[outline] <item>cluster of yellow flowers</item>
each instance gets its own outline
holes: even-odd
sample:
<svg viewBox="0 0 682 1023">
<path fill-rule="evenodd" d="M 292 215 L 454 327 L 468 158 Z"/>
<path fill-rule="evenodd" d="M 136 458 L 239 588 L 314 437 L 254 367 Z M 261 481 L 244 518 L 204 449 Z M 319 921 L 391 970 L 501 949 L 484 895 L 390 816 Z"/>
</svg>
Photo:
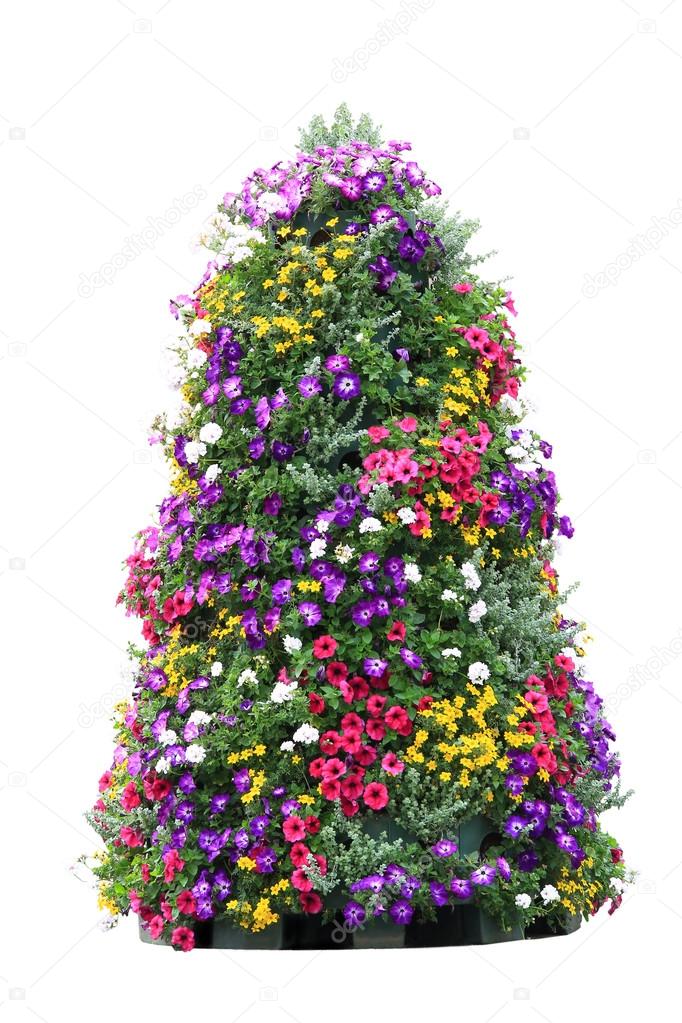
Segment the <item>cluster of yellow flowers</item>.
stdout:
<svg viewBox="0 0 682 1023">
<path fill-rule="evenodd" d="M 592 906 L 596 899 L 598 893 L 602 887 L 599 883 L 587 881 L 583 875 L 585 868 L 590 869 L 593 865 L 592 857 L 588 857 L 574 870 L 570 871 L 564 866 L 561 871 L 561 876 L 556 885 L 558 889 L 563 895 L 561 902 L 570 912 L 575 913 Z"/>
</svg>

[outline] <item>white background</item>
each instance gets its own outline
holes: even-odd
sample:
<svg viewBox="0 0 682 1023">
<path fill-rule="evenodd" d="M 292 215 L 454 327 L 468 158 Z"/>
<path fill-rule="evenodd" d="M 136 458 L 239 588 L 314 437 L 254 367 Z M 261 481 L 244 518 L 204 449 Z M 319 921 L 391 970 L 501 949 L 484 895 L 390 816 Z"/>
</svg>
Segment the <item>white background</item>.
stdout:
<svg viewBox="0 0 682 1023">
<path fill-rule="evenodd" d="M 23 1 L 6 6 L 0 44 L 0 217 L 3 245 L 0 362 L 4 495 L 0 510 L 0 619 L 5 627 L 0 809 L 3 823 L 0 1020 L 181 1019 L 318 1021 L 382 1014 L 396 1023 L 445 1013 L 475 1022 L 542 1019 L 562 1023 L 599 1013 L 612 1019 L 645 1002 L 650 1018 L 671 1019 L 682 917 L 678 749 L 681 724 L 677 657 L 682 648 L 679 595 L 682 500 L 679 293 L 682 269 L 679 95 L 682 84 L 682 2 L 659 0 L 540 0 L 398 3 L 393 0 L 229 4 L 197 0 Z M 164 473 L 146 445 L 146 425 L 167 400 L 161 352 L 174 331 L 166 300 L 199 280 L 206 258 L 190 244 L 221 195 L 251 170 L 293 153 L 297 128 L 319 110 L 328 116 L 342 99 L 383 123 L 388 136 L 413 139 L 416 157 L 462 211 L 483 221 L 476 249 L 498 249 L 485 273 L 512 276 L 538 427 L 553 443 L 564 507 L 578 527 L 562 558 L 563 581 L 584 580 L 569 610 L 585 618 L 595 636 L 590 665 L 619 737 L 626 783 L 637 796 L 608 821 L 641 877 L 616 915 L 601 914 L 573 936 L 541 942 L 412 952 L 179 954 L 139 945 L 132 920 L 107 935 L 98 931 L 93 893 L 68 873 L 69 864 L 93 842 L 80 812 L 91 804 L 112 748 L 107 706 L 120 695 L 124 646 L 138 631 L 113 604 L 132 533 L 147 522 L 165 490 Z M 146 230 L 150 247 L 116 270 L 126 240 Z M 589 284 L 600 271 L 611 278 L 606 287 Z M 182 214 L 189 194 L 206 197 Z"/>
</svg>

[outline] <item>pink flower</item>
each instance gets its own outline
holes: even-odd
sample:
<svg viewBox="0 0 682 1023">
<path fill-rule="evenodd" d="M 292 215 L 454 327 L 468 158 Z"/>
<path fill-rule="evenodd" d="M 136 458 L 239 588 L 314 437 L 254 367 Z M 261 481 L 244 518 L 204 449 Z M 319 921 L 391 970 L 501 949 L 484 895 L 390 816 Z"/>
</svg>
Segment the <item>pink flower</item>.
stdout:
<svg viewBox="0 0 682 1023">
<path fill-rule="evenodd" d="M 378 782 L 371 782 L 365 788 L 363 794 L 363 799 L 367 806 L 376 811 L 383 809 L 388 804 L 389 798 L 388 791 L 385 785 Z"/>
<path fill-rule="evenodd" d="M 471 292 L 473 289 L 473 285 L 468 282 L 460 282 L 452 286 L 454 292 L 461 294 L 465 294 Z"/>
<path fill-rule="evenodd" d="M 163 859 L 165 867 L 164 874 L 164 879 L 168 884 L 173 880 L 176 872 L 181 871 L 184 866 L 185 861 L 181 859 L 176 849 L 171 849 L 164 854 Z"/>
<path fill-rule="evenodd" d="M 540 714 L 548 710 L 549 705 L 546 694 L 534 691 L 529 691 L 525 693 L 525 701 L 530 704 L 535 714 Z"/>
<path fill-rule="evenodd" d="M 192 915 L 196 909 L 196 905 L 194 897 L 192 893 L 188 888 L 179 893 L 176 899 L 176 904 L 179 911 L 186 915 Z"/>
<path fill-rule="evenodd" d="M 406 417 L 396 423 L 399 429 L 406 433 L 412 433 L 417 429 L 418 423 L 414 417 Z"/>
<path fill-rule="evenodd" d="M 141 834 L 128 826 L 122 826 L 119 833 L 121 841 L 126 845 L 131 848 L 137 847 L 143 845 L 143 840 Z"/>
<path fill-rule="evenodd" d="M 395 776 L 400 774 L 404 769 L 404 763 L 398 759 L 397 755 L 393 752 L 389 752 L 382 758 L 382 768 L 388 773 Z"/>
<path fill-rule="evenodd" d="M 130 781 L 125 787 L 120 798 L 121 805 L 125 811 L 130 811 L 140 805 L 141 799 L 139 795 L 134 781 Z"/>
<path fill-rule="evenodd" d="M 162 916 L 157 914 L 151 918 L 148 924 L 148 932 L 153 939 L 157 939 L 162 933 L 164 926 L 164 921 Z"/>
<path fill-rule="evenodd" d="M 368 428 L 367 432 L 370 438 L 373 443 L 379 443 L 384 439 L 390 436 L 390 430 L 382 426 L 373 426 Z"/>
<path fill-rule="evenodd" d="M 297 842 L 303 840 L 306 834 L 304 821 L 300 817 L 294 816 L 290 816 L 283 822 L 283 831 L 285 838 L 288 842 Z"/>
<path fill-rule="evenodd" d="M 313 884 L 311 880 L 302 868 L 298 868 L 291 874 L 291 883 L 294 888 L 301 892 L 312 892 Z"/>
<path fill-rule="evenodd" d="M 313 914 L 319 913 L 322 909 L 323 905 L 320 896 L 314 892 L 300 892 L 299 901 L 303 912 Z"/>
<path fill-rule="evenodd" d="M 324 635 L 315 639 L 313 643 L 313 653 L 316 658 L 321 659 L 333 656 L 338 646 L 337 642 L 331 635 Z"/>
<path fill-rule="evenodd" d="M 183 951 L 189 951 L 193 949 L 195 945 L 195 939 L 194 932 L 188 927 L 181 926 L 175 928 L 171 935 L 171 941 L 173 945 L 178 947 Z"/>
</svg>

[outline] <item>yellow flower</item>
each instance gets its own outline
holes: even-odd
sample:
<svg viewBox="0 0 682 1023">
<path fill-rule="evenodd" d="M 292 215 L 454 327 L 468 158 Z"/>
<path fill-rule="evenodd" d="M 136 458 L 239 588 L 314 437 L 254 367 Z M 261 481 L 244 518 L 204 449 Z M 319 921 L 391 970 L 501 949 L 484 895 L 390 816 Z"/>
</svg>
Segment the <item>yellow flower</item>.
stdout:
<svg viewBox="0 0 682 1023">
<path fill-rule="evenodd" d="M 252 871 L 256 869 L 256 864 L 254 860 L 247 856 L 242 856 L 237 860 L 237 864 L 238 868 L 248 871 Z"/>
<path fill-rule="evenodd" d="M 302 237 L 306 235 L 308 231 L 304 228 L 299 228 L 292 233 L 296 237 Z"/>
<path fill-rule="evenodd" d="M 336 272 L 331 268 L 327 268 L 322 271 L 322 277 L 326 282 L 330 282 L 334 280 L 337 276 Z"/>
<path fill-rule="evenodd" d="M 428 378 L 420 376 L 415 379 L 415 384 L 419 387 L 424 387 L 428 386 L 430 382 Z"/>
<path fill-rule="evenodd" d="M 338 217 L 334 217 L 327 221 L 325 226 L 334 228 L 338 223 L 340 219 Z"/>
<path fill-rule="evenodd" d="M 287 297 L 288 293 L 285 289 L 281 289 L 278 294 L 277 297 L 277 301 L 283 302 Z"/>
</svg>

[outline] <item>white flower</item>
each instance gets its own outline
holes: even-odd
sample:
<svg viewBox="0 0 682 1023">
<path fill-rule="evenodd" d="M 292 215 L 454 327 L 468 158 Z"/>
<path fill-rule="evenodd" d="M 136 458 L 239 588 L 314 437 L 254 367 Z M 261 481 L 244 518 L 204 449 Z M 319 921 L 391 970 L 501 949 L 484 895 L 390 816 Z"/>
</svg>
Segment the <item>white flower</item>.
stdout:
<svg viewBox="0 0 682 1023">
<path fill-rule="evenodd" d="M 474 591 L 478 590 L 481 584 L 481 580 L 475 567 L 471 562 L 465 562 L 460 569 L 462 576 L 464 577 L 465 587 Z"/>
<path fill-rule="evenodd" d="M 185 754 L 186 762 L 199 764 L 206 758 L 206 751 L 204 747 L 198 744 L 192 744 L 187 747 Z"/>
<path fill-rule="evenodd" d="M 405 507 L 398 510 L 397 516 L 403 524 L 408 525 L 416 522 L 417 518 L 416 514 L 413 509 Z"/>
<path fill-rule="evenodd" d="M 219 424 L 212 422 L 202 425 L 199 435 L 201 441 L 207 443 L 214 443 L 221 438 L 223 431 Z"/>
<path fill-rule="evenodd" d="M 313 559 L 321 558 L 325 552 L 327 547 L 327 543 L 323 538 L 319 538 L 312 541 L 310 545 L 310 554 Z"/>
<path fill-rule="evenodd" d="M 189 715 L 188 721 L 199 726 L 209 723 L 211 719 L 211 715 L 201 710 L 195 710 Z"/>
<path fill-rule="evenodd" d="M 209 483 L 213 483 L 220 474 L 222 470 L 220 466 L 214 463 L 208 467 L 205 473 L 205 477 Z"/>
<path fill-rule="evenodd" d="M 187 460 L 190 464 L 197 464 L 200 456 L 203 456 L 206 452 L 206 445 L 202 442 L 189 441 L 185 444 L 184 453 Z"/>
<path fill-rule="evenodd" d="M 331 523 L 326 519 L 319 519 L 316 523 L 316 527 L 318 531 L 322 533 L 326 533 L 329 529 Z"/>
<path fill-rule="evenodd" d="M 626 890 L 626 885 L 621 878 L 617 877 L 611 877 L 610 880 L 610 885 L 617 894 L 620 895 Z"/>
<path fill-rule="evenodd" d="M 207 360 L 207 355 L 201 348 L 193 348 L 187 356 L 187 363 L 190 368 L 201 368 Z"/>
<path fill-rule="evenodd" d="M 560 895 L 557 889 L 552 884 L 548 884 L 541 890 L 540 894 L 545 905 L 547 905 L 560 899 Z"/>
<path fill-rule="evenodd" d="M 525 909 L 529 908 L 531 904 L 531 897 L 526 893 L 519 893 L 515 898 L 515 905 L 520 908 Z"/>
<path fill-rule="evenodd" d="M 451 589 L 445 589 L 440 597 L 444 601 L 459 601 L 459 597 L 457 593 Z"/>
<path fill-rule="evenodd" d="M 451 648 L 444 648 L 441 652 L 442 656 L 446 658 L 455 657 L 461 657 L 461 650 L 455 646 Z"/>
<path fill-rule="evenodd" d="M 177 740 L 177 734 L 174 730 L 170 729 L 166 729 L 159 735 L 159 741 L 161 745 L 166 746 L 174 744 Z"/>
<path fill-rule="evenodd" d="M 283 645 L 287 653 L 291 654 L 301 650 L 302 646 L 302 641 L 297 637 L 286 635 L 283 639 Z"/>
<path fill-rule="evenodd" d="M 373 533 L 381 531 L 383 527 L 380 521 L 376 518 L 369 516 L 362 520 L 358 528 L 361 534 L 368 533 Z"/>
<path fill-rule="evenodd" d="M 212 329 L 211 323 L 206 318 L 196 318 L 189 329 L 190 334 L 196 337 L 201 335 L 210 333 Z"/>
<path fill-rule="evenodd" d="M 470 622 L 475 623 L 479 621 L 487 612 L 487 606 L 484 600 L 478 600 L 469 609 L 468 617 Z"/>
<path fill-rule="evenodd" d="M 299 742 L 307 745 L 316 742 L 319 738 L 319 731 L 313 726 L 308 723 L 303 723 L 294 734 L 293 737 L 294 742 Z"/>
<path fill-rule="evenodd" d="M 283 196 L 276 192 L 263 192 L 257 199 L 258 206 L 270 214 L 286 210 L 286 201 Z"/>
<path fill-rule="evenodd" d="M 277 682 L 272 691 L 270 697 L 270 701 L 276 704 L 280 704 L 291 701 L 298 687 L 296 680 L 289 683 L 281 682 Z"/>
<path fill-rule="evenodd" d="M 211 672 L 212 676 L 216 677 L 222 673 L 223 667 L 222 663 L 219 661 L 215 661 L 211 666 Z"/>
<path fill-rule="evenodd" d="M 118 916 L 107 913 L 99 919 L 97 925 L 100 931 L 109 931 L 118 925 Z"/>
<path fill-rule="evenodd" d="M 418 567 L 415 563 L 406 563 L 404 567 L 404 574 L 406 579 L 411 582 L 417 583 L 422 579 L 422 575 Z"/>
<path fill-rule="evenodd" d="M 339 544 L 335 549 L 335 555 L 340 564 L 347 564 L 351 559 L 354 553 L 354 548 L 347 545 Z"/>
<path fill-rule="evenodd" d="M 156 764 L 156 769 L 157 773 L 162 774 L 167 773 L 170 769 L 170 762 L 166 757 L 161 757 Z"/>
<path fill-rule="evenodd" d="M 490 676 L 490 671 L 487 665 L 483 662 L 477 661 L 470 665 L 467 672 L 469 680 L 474 684 L 481 684 L 487 680 Z"/>
<path fill-rule="evenodd" d="M 359 343 L 363 342 L 365 338 L 363 332 L 360 332 L 355 335 L 355 340 Z"/>
<path fill-rule="evenodd" d="M 245 683 L 258 684 L 258 679 L 256 673 L 251 669 L 248 668 L 242 671 L 237 680 L 237 684 L 240 688 Z"/>
<path fill-rule="evenodd" d="M 294 751 L 294 741 L 289 740 L 282 742 L 279 750 L 290 752 Z"/>
</svg>

